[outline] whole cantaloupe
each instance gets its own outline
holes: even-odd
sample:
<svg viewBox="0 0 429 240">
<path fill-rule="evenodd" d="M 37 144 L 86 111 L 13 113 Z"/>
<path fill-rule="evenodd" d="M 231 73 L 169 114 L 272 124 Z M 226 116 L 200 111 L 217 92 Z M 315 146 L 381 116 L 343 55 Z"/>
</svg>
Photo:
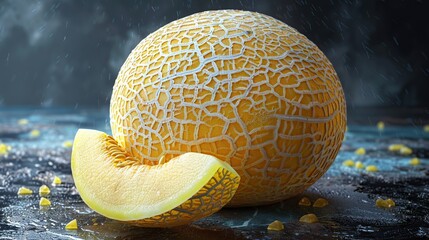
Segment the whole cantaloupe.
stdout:
<svg viewBox="0 0 429 240">
<path fill-rule="evenodd" d="M 299 32 L 278 20 L 260 13 L 232 10 L 202 12 L 174 21 L 151 34 L 139 43 L 129 56 L 120 71 L 113 90 L 110 112 L 113 136 L 121 146 L 145 164 L 154 165 L 163 157 L 165 161 L 187 152 L 198 152 L 212 155 L 229 163 L 241 175 L 241 184 L 229 206 L 259 205 L 276 202 L 299 194 L 321 177 L 333 162 L 341 146 L 346 126 L 346 109 L 344 95 L 339 79 L 329 60 L 315 45 Z"/>
</svg>

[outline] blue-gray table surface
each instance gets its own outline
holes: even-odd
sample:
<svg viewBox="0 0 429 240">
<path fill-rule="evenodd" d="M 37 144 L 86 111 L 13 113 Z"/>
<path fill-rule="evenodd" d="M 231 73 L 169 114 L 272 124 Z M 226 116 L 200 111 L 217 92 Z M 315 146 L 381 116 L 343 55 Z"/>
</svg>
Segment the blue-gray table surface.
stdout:
<svg viewBox="0 0 429 240">
<path fill-rule="evenodd" d="M 137 228 L 123 223 L 107 219 L 88 208 L 83 202 L 74 188 L 70 167 L 70 159 L 71 149 L 63 146 L 64 141 L 72 140 L 78 128 L 90 128 L 109 132 L 108 109 L 94 110 L 68 110 L 58 109 L 18 110 L 0 110 L 0 142 L 12 147 L 7 156 L 0 156 L 0 239 L 206 239 L 365 239 L 369 238 L 384 239 L 404 239 L 429 238 L 429 133 L 423 131 L 422 127 L 409 124 L 396 125 L 387 123 L 383 131 L 379 131 L 374 124 L 349 124 L 348 131 L 340 152 L 331 168 L 320 180 L 301 195 L 274 205 L 243 208 L 225 208 L 213 215 L 187 226 L 168 229 Z M 53 205 L 47 209 L 39 209 L 38 187 L 43 184 L 50 185 L 55 175 L 61 177 L 63 184 L 51 188 L 50 199 Z M 319 197 L 327 198 L 329 205 L 323 208 L 304 207 L 297 204 L 304 195 L 314 201 Z M 347 159 L 361 161 L 366 165 L 376 165 L 380 171 L 370 172 L 341 165 Z M 395 143 L 405 144 L 413 149 L 413 154 L 405 156 L 387 150 L 389 145 Z M 375 202 L 378 197 L 394 199 L 396 207 L 385 209 L 376 207 Z M 298 222 L 299 218 L 306 213 L 315 213 L 319 219 L 319 223 L 309 224 Z M 267 225 L 275 220 L 281 220 L 285 225 L 284 231 L 267 231 Z M 30 187 L 36 194 L 22 197 L 17 195 L 17 189 L 22 186 Z M 79 230 L 69 231 L 64 229 L 65 223 L 76 218 L 79 223 Z M 408 161 L 414 157 L 419 157 L 422 163 L 413 167 Z M 357 155 L 353 152 L 360 147 L 366 148 L 366 155 Z M 35 129 L 40 130 L 40 136 L 32 137 L 30 132 Z M 23 125 L 17 124 L 19 119 L 27 119 L 30 123 Z"/>
</svg>

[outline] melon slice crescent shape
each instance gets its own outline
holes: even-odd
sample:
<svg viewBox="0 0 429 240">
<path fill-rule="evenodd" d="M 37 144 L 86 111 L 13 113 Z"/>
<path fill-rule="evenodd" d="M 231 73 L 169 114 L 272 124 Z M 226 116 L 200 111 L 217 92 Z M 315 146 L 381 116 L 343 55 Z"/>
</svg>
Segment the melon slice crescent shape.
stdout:
<svg viewBox="0 0 429 240">
<path fill-rule="evenodd" d="M 139 160 L 134 158 L 116 143 L 112 137 L 100 131 L 82 129 L 77 132 L 74 142 L 71 163 L 72 172 L 76 187 L 83 201 L 91 208 L 97 212 L 109 218 L 129 222 L 135 225 L 150 227 L 169 227 L 187 224 L 191 222 L 210 215 L 220 209 L 231 200 L 239 185 L 240 178 L 236 171 L 228 164 L 212 156 L 198 153 L 186 153 L 162 164 L 151 166 L 142 164 Z"/>
</svg>

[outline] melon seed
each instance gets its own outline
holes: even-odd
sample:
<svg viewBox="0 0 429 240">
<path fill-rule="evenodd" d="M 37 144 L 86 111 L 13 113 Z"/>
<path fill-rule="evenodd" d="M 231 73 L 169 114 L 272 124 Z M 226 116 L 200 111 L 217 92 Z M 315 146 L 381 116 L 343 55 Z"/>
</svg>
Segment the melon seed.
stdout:
<svg viewBox="0 0 429 240">
<path fill-rule="evenodd" d="M 42 196 L 39 202 L 39 205 L 42 206 L 50 206 L 51 204 L 50 200 L 47 199 L 43 197 Z"/>
<path fill-rule="evenodd" d="M 77 220 L 75 219 L 74 219 L 68 223 L 65 227 L 66 230 L 77 230 L 78 228 Z"/>
<path fill-rule="evenodd" d="M 390 146 L 389 144 L 388 150 L 394 152 L 398 151 L 402 148 L 406 146 L 402 144 L 391 144 Z"/>
<path fill-rule="evenodd" d="M 20 187 L 18 191 L 18 195 L 29 195 L 33 193 L 34 192 L 30 189 L 24 187 Z"/>
<path fill-rule="evenodd" d="M 55 185 L 60 185 L 62 183 L 61 179 L 57 176 L 55 176 L 53 181 L 52 184 Z"/>
<path fill-rule="evenodd" d="M 275 220 L 275 221 L 269 224 L 267 228 L 267 230 L 279 231 L 284 230 L 284 224 L 281 222 L 277 220 Z"/>
<path fill-rule="evenodd" d="M 300 222 L 309 223 L 314 223 L 318 222 L 318 219 L 316 215 L 314 214 L 305 214 L 307 215 L 303 215 L 299 220 Z"/>
<path fill-rule="evenodd" d="M 298 205 L 303 206 L 311 206 L 311 202 L 309 198 L 308 197 L 304 197 L 302 198 L 301 198 L 298 204 Z"/>
<path fill-rule="evenodd" d="M 409 164 L 415 166 L 420 164 L 420 159 L 418 158 L 412 158 L 409 162 Z"/>
<path fill-rule="evenodd" d="M 353 160 L 349 159 L 350 160 L 346 160 L 341 164 L 344 166 L 349 167 L 353 167 L 355 164 Z"/>
<path fill-rule="evenodd" d="M 355 164 L 355 168 L 359 169 L 363 169 L 364 168 L 364 164 L 360 161 L 357 161 Z"/>
<path fill-rule="evenodd" d="M 408 147 L 405 146 L 403 147 L 399 150 L 400 154 L 404 155 L 408 155 L 412 154 L 412 149 Z"/>
<path fill-rule="evenodd" d="M 385 130 L 384 129 L 385 125 L 384 122 L 380 121 L 377 123 L 377 127 L 379 131 Z"/>
<path fill-rule="evenodd" d="M 359 148 L 355 151 L 355 154 L 360 155 L 365 155 L 366 153 L 366 152 L 365 148 L 361 148 L 363 147 Z"/>
<path fill-rule="evenodd" d="M 316 207 L 321 208 L 327 206 L 329 204 L 327 200 L 323 198 L 319 198 L 313 203 L 313 207 Z"/>
<path fill-rule="evenodd" d="M 373 165 L 370 165 L 366 167 L 366 171 L 371 172 L 377 172 L 378 170 L 377 166 Z"/>
<path fill-rule="evenodd" d="M 44 185 L 42 185 L 39 189 L 39 194 L 43 196 L 44 195 L 48 195 L 50 192 L 50 190 L 48 186 Z"/>
<path fill-rule="evenodd" d="M 381 198 L 378 198 L 376 201 L 376 206 L 382 208 L 390 208 L 395 206 L 395 202 L 391 199 L 390 198 L 385 200 Z"/>
</svg>

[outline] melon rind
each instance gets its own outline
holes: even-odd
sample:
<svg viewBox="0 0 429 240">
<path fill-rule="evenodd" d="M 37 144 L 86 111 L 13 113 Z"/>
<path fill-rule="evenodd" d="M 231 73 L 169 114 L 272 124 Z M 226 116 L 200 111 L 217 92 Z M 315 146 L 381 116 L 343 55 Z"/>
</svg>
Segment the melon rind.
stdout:
<svg viewBox="0 0 429 240">
<path fill-rule="evenodd" d="M 334 161 L 341 147 L 347 122 L 346 103 L 341 83 L 331 62 L 316 45 L 292 27 L 272 17 L 259 13 L 229 9 L 197 13 L 174 21 L 160 28 L 141 41 L 130 54 L 121 69 L 115 82 L 110 103 L 110 124 L 113 137 L 133 156 L 141 158 L 149 165 L 157 163 L 161 155 L 171 158 L 190 151 L 212 155 L 230 164 L 241 176 L 240 187 L 228 206 L 255 206 L 275 203 L 298 195 L 318 180 L 328 169 Z"/>
<path fill-rule="evenodd" d="M 241 178 L 232 167 L 216 158 L 209 155 L 194 153 L 186 153 L 161 165 L 151 166 L 139 164 L 123 167 L 116 167 L 113 163 L 114 158 L 105 150 L 105 140 L 109 135 L 99 131 L 82 129 L 77 132 L 74 143 L 71 164 L 72 172 L 76 187 L 84 202 L 93 210 L 109 218 L 124 221 L 130 221 L 135 224 L 143 226 L 172 226 L 185 224 L 214 213 L 226 204 L 233 196 L 238 187 Z M 190 211 L 185 208 L 194 208 L 196 203 L 188 202 L 197 199 L 204 199 L 200 197 L 216 193 L 217 198 L 209 201 L 197 200 L 201 206 Z M 181 216 L 174 212 L 185 212 L 187 216 Z M 216 181 L 216 192 L 211 191 Z M 209 195 L 207 199 L 212 199 Z"/>
</svg>

